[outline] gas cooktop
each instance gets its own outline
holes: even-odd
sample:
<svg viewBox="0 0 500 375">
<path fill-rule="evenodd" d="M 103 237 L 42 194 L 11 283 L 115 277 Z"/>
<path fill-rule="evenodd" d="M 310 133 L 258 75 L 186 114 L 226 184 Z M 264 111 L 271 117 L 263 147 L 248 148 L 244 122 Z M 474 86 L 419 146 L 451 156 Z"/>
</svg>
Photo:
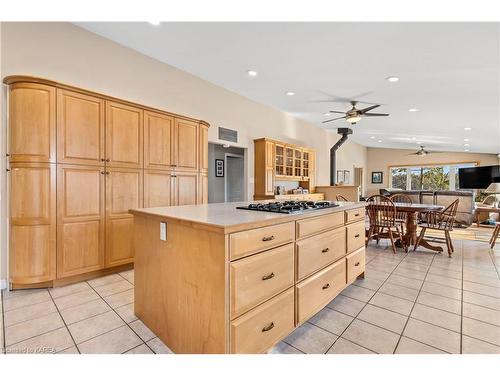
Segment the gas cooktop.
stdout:
<svg viewBox="0 0 500 375">
<path fill-rule="evenodd" d="M 302 201 L 288 200 L 286 201 L 279 201 L 264 203 L 252 203 L 247 206 L 240 206 L 235 208 L 239 209 L 252 210 L 257 211 L 279 213 L 289 214 L 302 212 L 310 210 L 315 210 L 319 209 L 335 207 L 340 206 L 334 202 L 326 201 Z"/>
</svg>

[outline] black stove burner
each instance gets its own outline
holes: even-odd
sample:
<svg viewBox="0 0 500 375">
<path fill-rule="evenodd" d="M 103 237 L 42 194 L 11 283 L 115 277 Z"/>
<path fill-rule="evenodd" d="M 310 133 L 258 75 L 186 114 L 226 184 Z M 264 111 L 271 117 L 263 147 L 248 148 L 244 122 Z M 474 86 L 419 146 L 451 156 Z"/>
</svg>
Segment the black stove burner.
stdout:
<svg viewBox="0 0 500 375">
<path fill-rule="evenodd" d="M 286 201 L 276 201 L 265 203 L 252 203 L 247 206 L 235 207 L 238 209 L 242 209 L 260 211 L 266 212 L 283 213 L 288 214 L 306 211 L 307 210 L 313 210 L 325 208 L 336 207 L 339 205 L 329 201 L 298 201 L 288 200 Z"/>
</svg>

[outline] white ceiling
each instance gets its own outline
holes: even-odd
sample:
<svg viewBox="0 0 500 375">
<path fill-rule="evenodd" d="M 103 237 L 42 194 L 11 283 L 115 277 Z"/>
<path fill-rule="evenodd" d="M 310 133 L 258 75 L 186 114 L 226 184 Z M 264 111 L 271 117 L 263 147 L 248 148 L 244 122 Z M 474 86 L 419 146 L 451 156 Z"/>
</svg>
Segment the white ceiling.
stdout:
<svg viewBox="0 0 500 375">
<path fill-rule="evenodd" d="M 322 92 L 344 97 L 350 97 L 367 92 L 360 100 L 385 104 L 375 111 L 391 113 L 389 117 L 364 119 L 352 127 L 354 131 L 352 139 L 366 146 L 416 149 L 418 141 L 432 150 L 463 151 L 465 142 L 470 144 L 470 152 L 500 153 L 499 38 L 499 27 L 497 23 L 163 23 L 157 27 L 147 23 L 77 23 L 82 27 L 152 57 L 259 102 L 275 107 L 322 127 L 336 131 L 336 127 L 349 125 L 342 120 L 323 125 L 324 113 L 330 110 L 347 110 L 349 105 L 340 103 L 313 103 L 309 101 L 329 99 Z M 399 76 L 401 81 L 392 84 L 384 79 L 389 76 Z M 252 79 L 246 73 L 248 69 L 257 70 L 258 76 Z M 409 113 L 408 108 L 418 108 L 418 112 Z M 284 95 L 288 91 L 296 92 L 294 96 Z"/>
</svg>

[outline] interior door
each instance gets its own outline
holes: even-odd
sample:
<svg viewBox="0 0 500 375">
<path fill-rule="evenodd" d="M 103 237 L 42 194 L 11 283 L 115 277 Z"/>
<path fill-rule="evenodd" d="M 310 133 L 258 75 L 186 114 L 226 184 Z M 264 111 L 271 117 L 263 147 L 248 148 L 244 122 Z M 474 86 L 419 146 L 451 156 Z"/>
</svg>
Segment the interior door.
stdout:
<svg viewBox="0 0 500 375">
<path fill-rule="evenodd" d="M 104 167 L 95 166 L 59 165 L 57 175 L 58 187 L 57 250 L 57 272 L 58 278 L 76 275 L 101 269 L 104 265 L 104 175 Z"/>
<path fill-rule="evenodd" d="M 118 167 L 141 168 L 143 165 L 143 111 L 135 107 L 109 101 L 106 101 L 106 160 L 111 167 Z"/>
<path fill-rule="evenodd" d="M 57 158 L 59 163 L 63 163 L 93 165 L 101 165 L 104 157 L 104 101 L 98 98 L 73 92 L 72 91 L 57 89 L 57 147 L 58 153 Z"/>
<path fill-rule="evenodd" d="M 153 112 L 146 111 L 144 114 L 144 139 L 145 137 L 144 152 L 145 158 L 144 163 L 144 167 L 148 169 L 170 169 L 173 165 L 173 153 L 174 121 L 173 117 L 168 116 Z"/>
<path fill-rule="evenodd" d="M 195 122 L 176 118 L 175 121 L 175 140 L 174 144 L 175 150 L 175 157 L 174 164 L 178 170 L 189 171 L 198 171 L 198 130 L 199 124 Z"/>
<path fill-rule="evenodd" d="M 133 216 L 127 212 L 130 209 L 142 207 L 143 197 L 143 171 L 140 169 L 118 168 L 107 168 L 106 173 L 106 240 L 105 263 L 106 267 L 115 266 L 128 263 L 133 262 L 134 255 L 132 245 L 132 232 Z"/>
<path fill-rule="evenodd" d="M 175 200 L 176 205 L 192 205 L 197 204 L 197 181 L 198 177 L 197 173 L 181 172 L 176 172 L 174 184 Z"/>
<path fill-rule="evenodd" d="M 161 171 L 163 170 L 144 170 L 144 207 L 159 207 L 170 206 L 174 204 L 173 193 L 173 179 L 171 170 Z"/>
<path fill-rule="evenodd" d="M 11 282 L 25 284 L 49 281 L 56 279 L 56 172 L 55 165 L 46 163 L 18 163 L 12 166 L 9 174 L 10 182 L 10 250 L 9 257 Z"/>
<path fill-rule="evenodd" d="M 244 162 L 242 157 L 226 155 L 226 173 L 225 180 L 226 198 L 226 202 L 239 202 L 244 201 L 244 181 L 243 183 L 244 178 L 242 172 L 244 168 Z"/>
</svg>

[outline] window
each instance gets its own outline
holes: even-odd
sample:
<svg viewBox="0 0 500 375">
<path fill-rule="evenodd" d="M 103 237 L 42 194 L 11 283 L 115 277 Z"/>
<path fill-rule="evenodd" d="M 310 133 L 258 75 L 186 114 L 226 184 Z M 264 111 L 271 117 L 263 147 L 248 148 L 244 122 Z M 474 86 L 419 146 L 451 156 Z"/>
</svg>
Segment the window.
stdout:
<svg viewBox="0 0 500 375">
<path fill-rule="evenodd" d="M 469 163 L 467 164 L 457 164 L 441 165 L 425 166 L 391 167 L 390 172 L 391 176 L 390 181 L 390 186 L 392 189 L 411 190 L 454 190 L 458 189 L 458 168 L 476 166 L 476 163 Z"/>
</svg>

